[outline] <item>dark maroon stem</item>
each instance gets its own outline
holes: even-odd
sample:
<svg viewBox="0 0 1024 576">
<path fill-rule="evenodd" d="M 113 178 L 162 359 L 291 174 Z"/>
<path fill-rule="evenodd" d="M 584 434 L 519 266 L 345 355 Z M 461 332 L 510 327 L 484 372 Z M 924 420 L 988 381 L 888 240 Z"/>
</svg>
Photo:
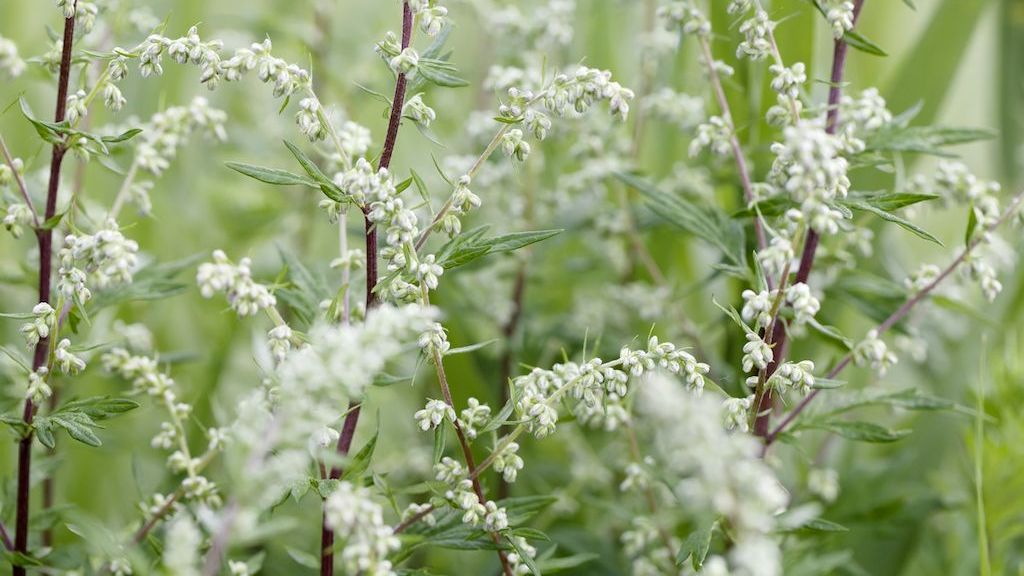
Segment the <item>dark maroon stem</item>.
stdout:
<svg viewBox="0 0 1024 576">
<path fill-rule="evenodd" d="M 826 125 L 826 133 L 835 134 L 838 127 L 839 117 L 839 107 L 841 99 L 848 45 L 841 37 L 834 44 Z M 819 234 L 811 228 L 805 241 L 796 278 L 795 283 L 806 283 L 811 271 L 820 239 Z M 757 407 L 754 429 L 755 434 L 766 439 L 766 446 L 769 434 L 771 414 L 774 407 L 774 396 L 770 388 L 766 388 Z M 766 379 L 771 377 L 780 364 L 785 360 L 788 335 L 784 322 L 777 322 L 772 335 L 774 346 L 774 359 L 766 368 Z M 853 22 L 856 24 L 865 0 L 854 0 Z"/>
<path fill-rule="evenodd" d="M 16 520 L 14 550 L 19 553 L 28 554 L 28 530 L 30 507 L 30 484 L 33 435 L 30 428 L 19 444 L 18 462 Z M 65 119 L 75 21 L 74 17 L 65 19 L 55 115 L 55 122 L 60 123 Z M 38 302 L 49 302 L 50 298 L 52 255 L 52 229 L 36 229 L 40 257 L 39 264 Z M 52 152 L 44 222 L 55 216 L 61 166 L 66 150 L 62 143 L 55 143 Z M 37 343 L 32 361 L 34 370 L 46 365 L 50 339 L 44 338 Z M 31 428 L 36 408 L 31 399 L 26 399 L 23 414 L 23 422 Z M 14 566 L 12 574 L 16 576 L 25 576 L 26 570 L 21 566 Z"/>
<path fill-rule="evenodd" d="M 405 73 L 398 73 L 386 137 L 378 168 L 389 169 L 397 140 L 405 98 L 407 79 Z M 375 225 L 368 219 L 368 212 L 364 207 L 365 243 L 365 250 L 367 261 L 366 284 L 366 306 L 367 314 L 379 303 L 374 289 L 378 281 L 377 242 L 377 233 Z M 343 457 L 349 453 L 357 426 L 361 410 L 359 403 L 354 403 L 345 418 L 336 448 L 336 453 Z M 334 532 L 322 521 L 320 576 L 334 576 L 333 558 Z M 413 29 L 413 15 L 407 0 L 403 5 L 402 50 L 410 46 Z M 329 478 L 336 479 L 341 477 L 343 470 L 335 464 L 329 472 Z"/>
</svg>

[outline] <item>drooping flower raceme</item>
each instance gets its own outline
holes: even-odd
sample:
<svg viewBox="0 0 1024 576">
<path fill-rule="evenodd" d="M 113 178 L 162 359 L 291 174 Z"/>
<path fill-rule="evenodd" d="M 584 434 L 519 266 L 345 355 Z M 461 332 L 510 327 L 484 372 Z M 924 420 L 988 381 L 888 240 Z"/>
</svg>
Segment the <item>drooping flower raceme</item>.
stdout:
<svg viewBox="0 0 1024 576">
<path fill-rule="evenodd" d="M 276 299 L 266 286 L 257 283 L 252 279 L 250 266 L 252 261 L 244 257 L 237 265 L 231 262 L 223 251 L 217 249 L 213 254 L 213 261 L 200 265 L 196 279 L 203 297 L 210 298 L 216 293 L 223 292 L 226 296 L 229 304 L 241 317 L 253 315 L 262 310 L 276 306 Z"/>
<path fill-rule="evenodd" d="M 400 547 L 400 541 L 394 534 L 392 528 L 383 522 L 383 508 L 372 499 L 370 491 L 366 488 L 355 486 L 349 482 L 345 481 L 339 483 L 327 499 L 325 505 L 325 523 L 335 531 L 336 536 L 342 544 L 339 556 L 347 572 L 354 574 L 358 573 L 370 576 L 391 576 L 397 574 L 386 557 Z"/>
</svg>

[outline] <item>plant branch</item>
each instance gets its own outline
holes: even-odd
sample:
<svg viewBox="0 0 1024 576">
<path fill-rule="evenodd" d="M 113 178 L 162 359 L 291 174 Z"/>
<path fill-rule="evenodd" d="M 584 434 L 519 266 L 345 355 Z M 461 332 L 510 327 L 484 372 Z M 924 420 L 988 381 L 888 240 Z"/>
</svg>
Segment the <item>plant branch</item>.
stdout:
<svg viewBox="0 0 1024 576">
<path fill-rule="evenodd" d="M 397 140 L 404 105 L 407 82 L 406 74 L 398 73 L 385 141 L 378 168 L 385 169 L 389 168 Z M 365 291 L 367 313 L 378 303 L 374 289 L 378 280 L 377 243 L 377 231 L 375 225 L 369 220 L 368 211 L 364 207 L 365 249 L 367 266 Z M 361 407 L 358 401 L 350 404 L 348 413 L 345 418 L 336 448 L 336 453 L 340 456 L 345 456 L 349 453 L 360 415 Z M 321 561 L 320 572 L 321 576 L 334 576 L 333 556 L 334 532 L 322 520 L 321 547 Z M 407 0 L 402 5 L 403 17 L 401 49 L 409 48 L 413 32 L 413 13 Z M 338 466 L 332 466 L 328 476 L 333 480 L 341 477 L 342 469 Z"/>
<path fill-rule="evenodd" d="M 715 66 L 715 62 L 712 52 L 709 39 L 701 35 L 699 39 L 709 78 L 711 84 L 723 118 L 730 128 L 730 144 L 740 177 L 743 190 L 745 203 L 750 204 L 754 198 L 751 176 L 746 160 L 737 136 L 730 106 L 726 97 L 723 86 Z M 759 250 L 763 250 L 767 245 L 764 230 L 759 217 L 755 215 L 754 224 L 755 233 Z M 771 289 L 771 280 L 769 279 L 769 289 Z"/>
<path fill-rule="evenodd" d="M 841 101 L 848 45 L 842 37 L 834 41 L 833 58 L 830 78 L 831 82 L 828 99 L 826 129 L 827 134 L 835 134 L 839 124 L 839 105 Z M 820 237 L 812 228 L 808 233 L 801 256 L 800 263 L 794 283 L 806 283 L 811 271 Z M 769 433 L 771 414 L 774 403 L 774 398 L 771 390 L 766 390 L 761 402 L 762 406 L 758 406 L 758 415 L 755 421 L 754 434 L 766 438 L 766 447 Z M 788 334 L 782 325 L 776 327 L 775 340 L 778 344 L 779 353 L 768 367 L 767 376 L 770 377 L 785 359 Z M 865 0 L 854 0 L 853 22 L 855 27 Z"/>
<path fill-rule="evenodd" d="M 29 431 L 19 443 L 18 460 L 17 495 L 15 535 L 15 553 L 27 554 L 28 548 L 31 475 L 31 463 L 33 436 L 31 428 L 36 408 L 30 398 L 26 398 L 23 413 L 23 420 Z M 55 122 L 60 123 L 65 119 L 66 105 L 71 63 L 72 46 L 74 39 L 75 16 L 64 20 L 63 40 L 58 80 L 58 88 L 55 109 Z M 51 229 L 37 229 L 36 233 L 39 250 L 39 269 L 38 302 L 50 302 L 53 233 Z M 44 219 L 48 220 L 55 214 L 60 178 L 61 165 L 67 149 L 60 142 L 53 144 Z M 44 337 L 36 345 L 33 361 L 33 370 L 46 365 L 50 342 Z M 26 571 L 24 566 L 13 566 L 12 576 L 25 576 Z"/>
<path fill-rule="evenodd" d="M 937 277 L 907 300 L 875 329 L 879 336 L 886 332 L 908 315 L 910 311 L 928 296 L 949 276 L 956 270 L 983 241 L 985 234 L 998 228 L 1008 220 L 1021 206 L 1024 201 L 1024 191 L 1014 198 L 1006 211 L 982 233 L 976 234 L 954 261 L 943 270 Z M 815 389 L 809 394 L 766 436 L 762 454 L 766 453 L 769 446 L 777 440 L 779 436 L 807 407 L 819 393 L 821 389 Z M 834 379 L 854 360 L 851 352 L 844 356 L 826 376 L 827 379 Z"/>
<path fill-rule="evenodd" d="M 0 521 L 0 540 L 5 548 L 9 551 L 14 551 L 14 544 L 10 537 L 7 529 L 1 519 Z"/>
</svg>

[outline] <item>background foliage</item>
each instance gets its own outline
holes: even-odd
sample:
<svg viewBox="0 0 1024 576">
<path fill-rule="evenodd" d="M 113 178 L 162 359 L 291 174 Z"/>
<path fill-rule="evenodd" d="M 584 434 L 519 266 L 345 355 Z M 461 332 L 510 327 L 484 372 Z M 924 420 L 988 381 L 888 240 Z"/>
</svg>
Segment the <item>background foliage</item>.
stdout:
<svg viewBox="0 0 1024 576">
<path fill-rule="evenodd" d="M 1024 574 L 1024 334 L 1024 271 L 1004 278 L 1005 292 L 995 303 L 949 311 L 947 331 L 927 335 L 934 347 L 925 363 L 903 362 L 886 380 L 892 387 L 916 386 L 973 407 L 980 390 L 989 420 L 979 438 L 972 418 L 957 414 L 879 411 L 879 418 L 915 432 L 895 445 L 858 444 L 820 438 L 801 446 L 840 471 L 842 497 L 824 516 L 850 529 L 820 539 L 816 566 L 790 566 L 791 574 L 842 572 L 882 575 L 979 573 L 974 450 L 981 443 L 984 515 L 994 573 Z M 958 149 L 978 175 L 1017 188 L 1024 163 L 1024 0 L 915 0 L 916 10 L 894 0 L 868 0 L 858 29 L 890 54 L 884 58 L 853 51 L 846 76 L 854 88 L 877 84 L 895 114 L 922 103 L 917 122 L 995 129 L 997 138 Z M 278 115 L 270 93 L 242 84 L 223 87 L 209 98 L 230 115 L 227 144 L 198 141 L 186 148 L 152 193 L 155 219 L 139 219 L 128 233 L 145 253 L 162 262 L 189 259 L 219 247 L 232 254 L 252 256 L 258 276 L 273 278 L 282 267 L 281 252 L 300 253 L 325 276 L 336 251 L 335 230 L 314 212 L 315 199 L 239 177 L 223 164 L 236 159 L 268 166 L 282 166 L 281 138 L 293 138 L 291 114 Z M 386 107 L 360 87 L 388 93 L 392 78 L 372 53 L 373 42 L 399 25 L 399 3 L 376 0 L 253 0 L 243 3 L 181 0 L 151 4 L 155 14 L 171 9 L 166 28 L 178 34 L 199 21 L 208 34 L 241 44 L 271 36 L 277 53 L 300 63 L 310 59 L 324 103 L 340 103 L 355 120 L 371 129 L 377 147 L 383 139 Z M 607 340 L 609 350 L 650 329 L 651 319 L 615 324 L 591 295 L 647 273 L 618 266 L 597 247 L 581 245 L 570 210 L 534 228 L 566 228 L 569 232 L 535 247 L 526 289 L 523 331 L 512 343 L 522 364 L 545 365 L 567 351 Z M 259 378 L 251 361 L 253 338 L 261 331 L 225 312 L 222 300 L 203 300 L 191 283 L 191 267 L 181 277 L 180 295 L 154 304 L 144 301 L 118 307 L 117 318 L 146 323 L 203 422 L 230 411 L 232 400 Z M 578 441 L 524 446 L 527 451 L 549 451 L 514 487 L 518 492 L 587 497 L 576 506 L 567 498 L 533 522 L 568 551 L 607 553 L 572 574 L 619 574 L 626 568 L 612 551 L 625 521 L 613 504 L 615 481 L 579 472 L 617 446 L 596 433 L 572 431 Z M 64 442 L 58 462 L 58 499 L 113 525 L 134 522 L 136 501 L 162 484 L 162 457 L 148 447 L 155 423 L 145 407 L 111 424 L 100 450 Z M 461 140 L 468 111 L 493 107 L 493 97 L 479 86 L 502 41 L 481 27 L 467 4 L 452 2 L 454 58 L 471 85 L 431 100 L 440 118 L 432 127 L 445 150 L 406 125 L 394 162 L 402 174 L 414 167 L 436 189 L 442 184 L 423 149 L 438 156 L 467 151 Z M 694 323 L 713 367 L 738 359 L 719 310 L 695 297 L 709 281 L 700 242 L 655 218 L 638 202 L 638 223 L 667 279 L 673 305 Z M 613 71 L 622 84 L 637 87 L 638 53 L 631 39 L 645 26 L 646 0 L 578 0 L 575 34 L 566 59 Z M 446 282 L 436 297 L 447 314 L 453 347 L 502 337 L 491 311 L 509 304 L 517 261 L 511 257 L 455 274 L 480 275 L 483 280 Z M 430 436 L 414 434 L 411 415 L 435 384 L 425 376 L 413 395 L 405 385 L 373 391 L 378 412 L 366 414 L 356 446 L 383 420 L 374 469 L 399 474 L 429 466 Z M 772 15 L 793 14 L 775 30 L 785 59 L 806 61 L 811 78 L 826 78 L 831 56 L 831 35 L 803 0 L 775 0 Z M 500 341 L 476 353 L 451 358 L 448 369 L 458 404 L 473 395 L 499 404 L 500 357 L 506 343 Z M 128 79 L 129 112 L 142 118 L 205 93 L 192 70 L 169 66 L 161 82 Z M 0 8 L 0 34 L 16 41 L 24 57 L 48 49 L 43 29 L 56 21 L 51 3 L 6 1 Z M 19 265 L 24 247 L 5 235 L 0 238 L 0 299 L 4 311 L 30 309 L 33 270 Z M 686 153 L 687 142 L 674 127 L 653 123 L 645 129 L 637 161 L 646 173 L 663 178 Z M 765 78 L 741 62 L 728 88 L 738 124 L 756 144 L 760 126 L 747 123 L 767 107 Z M 311 561 L 318 535 L 315 524 L 306 522 L 278 540 L 266 559 L 264 574 L 294 573 L 294 562 Z M 904 262 L 926 259 L 937 248 L 897 229 L 883 232 L 887 248 L 873 260 L 874 271 L 901 279 Z M 14 106 L 0 116 L 0 131 L 34 169 L 44 168 L 48 155 Z M 485 201 L 508 194 L 548 194 L 556 184 L 555 175 L 525 165 L 510 179 L 479 190 Z M 119 180 L 94 162 L 82 170 L 71 163 L 64 178 L 84 178 L 87 195 L 109 202 Z M 659 70 L 676 90 L 704 95 L 699 72 L 684 49 L 677 63 Z M 0 105 L 6 106 L 23 92 L 33 102 L 51 102 L 52 83 L 22 81 L 0 86 Z M 118 393 L 123 384 L 96 371 L 75 381 L 74 394 Z M 950 245 L 963 237 L 962 217 L 938 214 L 925 226 Z M 850 304 L 828 320 L 853 334 L 870 325 Z M 433 551 L 430 564 L 441 573 L 480 573 L 441 551 Z M 13 478 L 15 443 L 0 443 L 0 477 Z M 767 139 L 751 149 L 757 174 L 768 169 Z M 737 206 L 738 188 L 729 184 L 714 191 L 726 206 Z M 678 331 L 673 310 L 660 310 L 657 330 Z M 716 30 L 727 30 L 724 1 L 712 1 Z M 717 55 L 730 60 L 736 37 L 716 40 Z M 10 485 L 0 498 L 3 519 L 13 516 Z M 737 386 L 737 374 L 714 374 L 725 388 Z M 730 284 L 714 278 L 715 290 L 734 298 Z M 298 505 L 315 518 L 317 503 L 309 497 Z M 869 377 L 859 370 L 849 386 L 866 386 Z M 15 341 L 16 323 L 5 323 L 6 341 Z M 73 536 L 63 528 L 57 531 L 57 544 Z M 479 553 L 480 566 L 494 562 L 491 554 Z M 109 326 L 113 310 L 93 323 Z M 0 374 L 0 386 L 13 386 L 8 374 Z"/>
</svg>

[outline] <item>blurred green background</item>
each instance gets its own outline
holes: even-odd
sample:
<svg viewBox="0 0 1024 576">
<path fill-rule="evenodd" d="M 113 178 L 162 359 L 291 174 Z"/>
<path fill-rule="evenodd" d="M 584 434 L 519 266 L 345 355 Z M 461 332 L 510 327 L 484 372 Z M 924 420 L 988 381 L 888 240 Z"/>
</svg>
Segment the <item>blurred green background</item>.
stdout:
<svg viewBox="0 0 1024 576">
<path fill-rule="evenodd" d="M 1005 292 L 994 305 L 972 305 L 973 314 L 948 314 L 951 329 L 928 338 L 936 346 L 924 366 L 906 360 L 887 380 L 920 386 L 971 406 L 980 388 L 992 419 L 981 439 L 972 432 L 972 419 L 945 415 L 879 415 L 912 424 L 916 433 L 894 446 L 833 446 L 828 463 L 841 472 L 842 496 L 826 516 L 852 529 L 824 540 L 820 552 L 848 550 L 866 574 L 969 574 L 978 572 L 973 453 L 977 442 L 983 446 L 986 524 L 995 573 L 1024 574 L 1024 336 L 1024 273 L 1004 275 Z M 291 163 L 279 140 L 297 140 L 290 111 L 280 114 L 271 93 L 252 78 L 208 94 L 194 69 L 167 65 L 163 79 L 142 80 L 134 70 L 123 88 L 130 104 L 118 119 L 97 108 L 93 122 L 120 122 L 129 114 L 145 119 L 163 107 L 183 104 L 201 94 L 230 115 L 226 145 L 194 139 L 152 191 L 154 218 L 122 218 L 148 258 L 169 262 L 223 248 L 231 257 L 253 256 L 258 276 L 270 280 L 281 269 L 278 247 L 288 248 L 335 283 L 326 265 L 336 254 L 335 232 L 318 213 L 314 195 L 258 185 L 223 167 L 228 159 L 287 168 Z M 923 102 L 916 123 L 992 128 L 998 137 L 956 150 L 979 176 L 1000 180 L 1008 191 L 1019 187 L 1024 159 L 1024 0 L 915 0 L 916 10 L 897 0 L 868 0 L 858 30 L 889 52 L 884 58 L 852 51 L 847 76 L 853 90 L 878 85 L 895 114 Z M 253 0 L 242 3 L 211 0 L 147 3 L 175 37 L 197 22 L 204 37 L 225 39 L 229 50 L 271 36 L 277 55 L 313 67 L 322 100 L 372 130 L 375 150 L 383 139 L 386 107 L 358 86 L 390 94 L 392 78 L 372 50 L 375 42 L 399 26 L 400 4 L 394 0 Z M 191 267 L 181 276 L 189 288 L 170 300 L 121 306 L 116 318 L 150 326 L 158 349 L 177 361 L 172 369 L 186 396 L 196 402 L 198 421 L 229 420 L 232 401 L 260 378 L 252 362 L 253 341 L 266 329 L 259 323 L 237 321 L 218 300 L 203 300 L 191 286 Z M 136 521 L 135 503 L 146 493 L 168 489 L 160 455 L 148 447 L 158 419 L 145 407 L 111 425 L 100 450 L 61 442 L 58 466 L 58 502 L 71 504 L 113 526 Z M 516 344 L 518 362 L 543 365 L 560 349 L 579 350 L 584 321 L 572 316 L 578 294 L 620 281 L 616 270 L 586 255 L 582 241 L 570 233 L 535 250 L 525 303 L 525 331 Z M 475 152 L 461 140 L 469 111 L 494 108 L 494 97 L 479 87 L 503 40 L 488 31 L 468 3 L 452 0 L 454 61 L 472 86 L 430 93 L 428 101 L 439 113 L 434 129 L 448 149 L 438 148 L 409 125 L 403 128 L 393 166 L 403 175 L 412 166 L 440 193 L 444 189 L 429 156 Z M 638 38 L 650 4 L 644 0 L 577 0 L 574 41 L 552 61 L 610 68 L 627 87 L 638 84 Z M 413 434 L 412 413 L 435 388 L 427 376 L 412 390 L 403 386 L 374 391 L 360 434 L 373 430 L 375 411 L 385 420 L 375 468 L 414 479 L 429 465 L 430 437 Z M 713 325 L 722 319 L 699 290 L 704 277 L 693 261 L 696 241 L 658 224 L 643 211 L 640 220 L 651 250 L 671 281 L 673 298 L 708 337 L 714 359 L 737 358 Z M 527 469 L 516 493 L 587 493 L 589 478 L 568 473 L 564 464 L 600 459 L 605 446 L 585 432 L 561 445 L 527 446 Z M 456 275 L 446 276 L 437 300 L 447 310 L 453 346 L 500 337 L 501 328 L 480 305 L 506 306 L 512 289 L 509 260 L 480 295 L 461 294 Z M 831 38 L 821 19 L 803 0 L 775 0 L 771 6 L 784 59 L 806 61 L 812 78 L 826 78 L 831 59 Z M 615 549 L 620 524 L 598 522 L 608 505 L 592 494 L 582 510 L 553 511 L 546 527 L 565 549 Z M 5 0 L 0 7 L 0 34 L 17 42 L 24 58 L 47 51 L 46 27 L 58 27 L 59 13 L 52 3 Z M 33 303 L 34 264 L 23 264 L 33 242 L 0 236 L 0 308 L 5 312 L 28 310 Z M 452 358 L 449 373 L 457 399 L 473 395 L 496 402 L 503 342 L 478 353 Z M 740 65 L 728 88 L 738 124 L 752 131 L 749 141 L 757 172 L 764 174 L 770 137 L 745 124 L 765 106 L 764 75 Z M 638 162 L 644 172 L 663 178 L 685 154 L 689 137 L 664 124 L 646 130 Z M 270 553 L 265 574 L 287 574 L 317 547 L 316 504 L 307 498 L 300 510 L 309 520 Z M 918 258 L 942 262 L 947 252 L 897 232 L 884 234 L 874 264 L 886 271 Z M 49 156 L 15 106 L 0 115 L 0 133 L 35 172 L 45 168 Z M 54 91 L 46 73 L 34 66 L 20 79 L 0 85 L 0 106 L 24 94 L 39 114 L 51 110 Z M 686 45 L 676 60 L 660 66 L 656 83 L 701 96 L 708 94 Z M 86 198 L 109 203 L 120 181 L 92 163 L 84 171 Z M 724 0 L 711 1 L 716 29 L 731 32 L 715 39 L 716 54 L 734 64 L 735 28 L 727 25 Z M 953 247 L 964 231 L 961 214 L 930 214 L 926 226 Z M 75 381 L 69 394 L 116 393 L 123 385 L 95 371 Z M 472 574 L 452 556 L 442 554 L 429 559 L 439 573 Z M 13 480 L 14 442 L 0 443 L 0 478 Z M 609 551 L 603 559 L 578 574 L 623 573 Z M 835 320 L 855 334 L 869 325 L 854 314 L 838 313 Z M 516 191 L 519 181 L 476 190 L 484 199 Z M 93 320 L 98 343 L 114 318 L 109 310 Z M 607 340 L 598 346 L 616 352 L 622 337 L 587 325 Z M 888 186 L 884 178 L 854 175 L 855 186 Z M 718 188 L 722 198 L 737 198 L 735 183 L 726 178 Z M 19 342 L 16 322 L 5 322 L 5 342 Z M 928 171 L 933 161 L 907 158 L 908 169 Z M 131 47 L 144 37 L 131 31 L 114 44 Z M 554 185 L 554 176 L 541 171 L 538 193 Z M 129 6 L 123 2 L 106 17 L 125 19 Z M 812 569 L 804 573 L 856 572 L 848 561 L 843 569 Z M 15 372 L 7 370 L 0 384 L 13 390 Z M 650 322 L 633 322 L 633 334 L 645 335 Z M 569 217 L 536 228 L 572 227 Z M 74 178 L 77 161 L 65 164 L 64 179 Z M 11 500 L 5 496 L 2 511 L 10 526 Z M 812 91 L 820 101 L 827 85 L 818 81 Z M 526 0 L 514 3 L 528 11 L 538 3 Z M 58 542 L 74 539 L 70 532 L 58 531 Z M 868 383 L 862 374 L 852 384 Z"/>
</svg>

